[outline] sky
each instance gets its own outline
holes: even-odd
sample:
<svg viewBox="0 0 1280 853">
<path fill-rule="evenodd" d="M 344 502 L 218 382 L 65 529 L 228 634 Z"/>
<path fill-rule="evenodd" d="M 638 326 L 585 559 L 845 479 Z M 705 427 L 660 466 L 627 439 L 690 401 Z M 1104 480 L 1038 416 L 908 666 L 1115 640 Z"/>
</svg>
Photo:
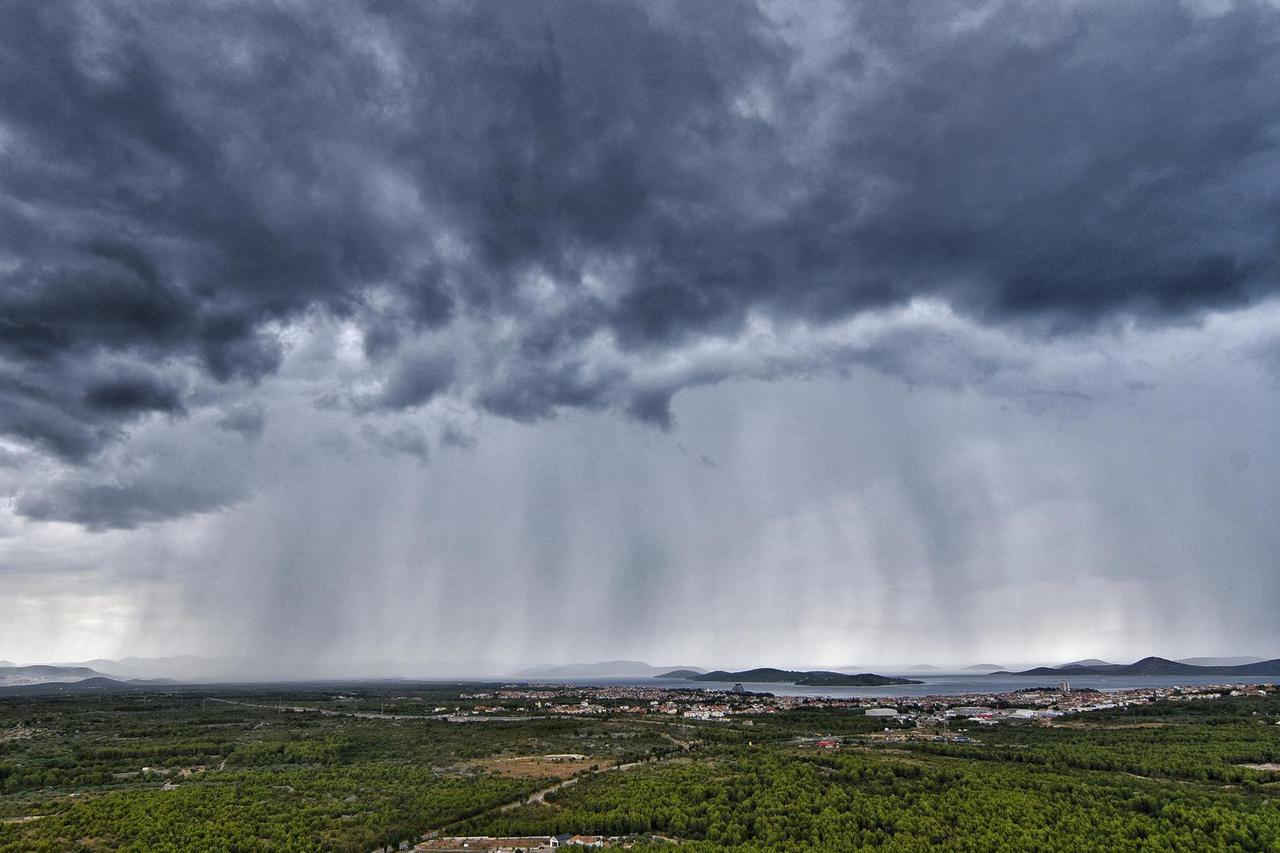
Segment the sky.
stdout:
<svg viewBox="0 0 1280 853">
<path fill-rule="evenodd" d="M 661 665 L 877 667 L 1280 653 L 1280 4 L 1266 0 L 865 2 L 346 2 L 52 3 L 0 4 L 0 659 L 23 662 L 185 654 L 220 659 L 241 674 L 496 673 L 527 664 L 630 658 Z"/>
</svg>

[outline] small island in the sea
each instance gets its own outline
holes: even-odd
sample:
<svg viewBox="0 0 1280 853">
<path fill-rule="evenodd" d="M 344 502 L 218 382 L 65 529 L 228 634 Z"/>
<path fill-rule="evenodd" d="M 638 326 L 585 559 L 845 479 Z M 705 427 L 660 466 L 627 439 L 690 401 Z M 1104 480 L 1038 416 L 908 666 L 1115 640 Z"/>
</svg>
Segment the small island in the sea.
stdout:
<svg viewBox="0 0 1280 853">
<path fill-rule="evenodd" d="M 796 671 L 771 668 L 756 668 L 742 671 L 729 671 L 719 670 L 703 673 L 687 670 L 675 670 L 654 677 L 661 678 L 677 678 L 696 681 L 750 683 L 787 683 L 799 686 L 843 687 L 861 687 L 903 685 L 925 683 L 920 681 L 904 678 L 886 676 L 870 673 L 850 674 L 831 671 Z"/>
</svg>

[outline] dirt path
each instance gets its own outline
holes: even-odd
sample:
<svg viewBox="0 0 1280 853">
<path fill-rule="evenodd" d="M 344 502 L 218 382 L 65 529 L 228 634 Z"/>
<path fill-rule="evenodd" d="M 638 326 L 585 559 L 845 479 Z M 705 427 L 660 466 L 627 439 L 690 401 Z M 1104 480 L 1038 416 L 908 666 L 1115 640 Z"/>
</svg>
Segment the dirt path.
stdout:
<svg viewBox="0 0 1280 853">
<path fill-rule="evenodd" d="M 575 776 L 533 793 L 496 806 L 468 819 L 473 819 L 497 812 L 506 812 L 525 805 L 545 804 L 545 799 L 549 794 L 576 784 L 584 778 L 609 772 L 630 770 L 641 765 L 645 762 L 632 762 L 627 764 L 614 765 L 593 771 L 585 771 Z M 445 834 L 448 824 L 442 827 L 425 831 L 419 837 L 430 838 Z M 379 847 L 369 853 L 384 853 L 385 848 Z M 405 839 L 401 844 L 410 843 L 410 839 Z"/>
<path fill-rule="evenodd" d="M 643 762 L 632 762 L 626 764 L 614 765 L 594 771 L 586 771 L 549 787 L 536 792 L 526 797 L 509 802 L 496 807 L 489 811 L 509 811 L 522 805 L 545 804 L 545 799 L 547 795 L 575 784 L 586 777 L 613 771 L 624 771 L 639 766 Z"/>
</svg>

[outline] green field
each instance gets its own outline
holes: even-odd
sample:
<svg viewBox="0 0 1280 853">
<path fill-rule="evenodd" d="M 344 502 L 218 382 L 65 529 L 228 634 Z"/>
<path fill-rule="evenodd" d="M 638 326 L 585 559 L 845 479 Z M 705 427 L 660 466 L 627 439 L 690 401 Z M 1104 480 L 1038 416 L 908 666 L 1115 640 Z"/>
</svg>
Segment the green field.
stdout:
<svg viewBox="0 0 1280 853">
<path fill-rule="evenodd" d="M 638 847 L 670 845 L 658 835 L 694 849 L 845 850 L 1213 850 L 1280 851 L 1280 772 L 1246 766 L 1280 763 L 1280 695 L 1152 705 L 1131 711 L 1095 712 L 1052 727 L 1013 723 L 967 731 L 977 743 L 887 742 L 879 722 L 842 709 L 782 713 L 719 724 L 621 714 L 461 724 L 427 719 L 393 720 L 297 713 L 213 702 L 200 695 L 179 693 L 78 698 L 0 698 L 0 851 L 87 850 L 186 851 L 371 850 L 428 833 L 526 835 L 575 832 L 634 837 Z M 425 714 L 437 705 L 472 706 L 457 695 L 472 688 L 366 688 L 353 700 L 317 690 L 231 696 L 250 703 Z M 584 754 L 596 769 L 623 763 L 637 765 L 614 773 L 510 761 L 560 753 Z M 517 804 L 568 773 L 582 773 L 577 783 L 548 795 L 544 804 Z M 845 741 L 840 751 L 814 748 L 813 737 L 835 734 Z"/>
</svg>

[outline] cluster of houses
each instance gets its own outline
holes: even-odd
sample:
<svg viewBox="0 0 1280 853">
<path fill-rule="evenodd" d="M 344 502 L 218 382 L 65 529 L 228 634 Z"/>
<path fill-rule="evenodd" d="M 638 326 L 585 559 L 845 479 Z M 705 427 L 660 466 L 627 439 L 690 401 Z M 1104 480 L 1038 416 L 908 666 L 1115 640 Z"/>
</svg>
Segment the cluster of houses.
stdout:
<svg viewBox="0 0 1280 853">
<path fill-rule="evenodd" d="M 662 688 L 624 685 L 586 687 L 565 685 L 513 686 L 490 692 L 469 694 L 463 698 L 494 701 L 459 712 L 450 720 L 489 719 L 520 719 L 520 714 L 509 716 L 513 710 L 528 714 L 569 716 L 619 714 L 654 715 L 715 722 L 800 709 L 839 708 L 881 719 L 888 725 L 928 725 L 960 720 L 986 725 L 1015 721 L 1047 723 L 1059 715 L 1141 704 L 1160 700 L 1189 701 L 1214 699 L 1224 695 L 1266 695 L 1266 685 L 1205 685 L 1139 688 L 1104 692 L 1061 683 L 1054 687 L 1033 688 L 986 695 L 898 697 L 898 707 L 883 706 L 884 698 L 778 695 L 767 693 Z"/>
<path fill-rule="evenodd" d="M 486 851 L 490 853 L 530 853 L 561 849 L 596 848 L 611 846 L 619 840 L 602 836 L 565 833 L 551 836 L 501 837 L 481 836 L 438 837 L 419 842 L 413 849 L 417 851 L 431 851 L 435 853 L 471 853 L 475 851 Z"/>
</svg>

